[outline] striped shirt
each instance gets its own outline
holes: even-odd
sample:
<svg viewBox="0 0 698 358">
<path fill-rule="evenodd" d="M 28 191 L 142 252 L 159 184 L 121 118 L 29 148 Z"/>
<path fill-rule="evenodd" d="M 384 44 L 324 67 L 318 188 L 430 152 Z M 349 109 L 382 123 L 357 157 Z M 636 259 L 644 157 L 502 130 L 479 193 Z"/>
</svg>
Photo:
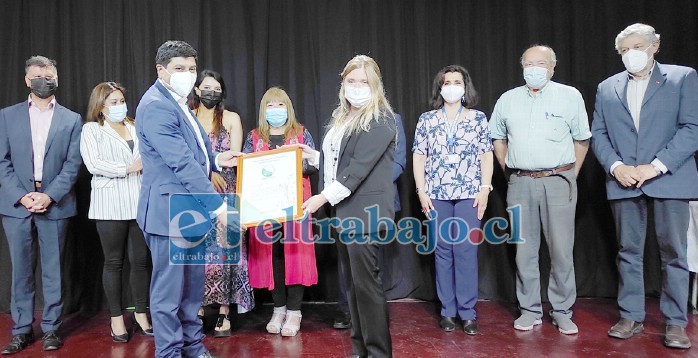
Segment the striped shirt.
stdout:
<svg viewBox="0 0 698 358">
<path fill-rule="evenodd" d="M 136 136 L 135 127 L 126 123 L 127 129 L 134 142 L 134 147 L 132 151 L 126 141 L 108 124 L 100 125 L 94 121 L 83 125 L 80 149 L 83 160 L 89 172 L 93 175 L 91 183 L 92 188 L 88 218 L 102 220 L 132 220 L 136 218 L 138 198 L 140 189 L 142 176 L 141 172 L 127 173 L 127 167 L 140 158 L 138 137 Z"/>
</svg>

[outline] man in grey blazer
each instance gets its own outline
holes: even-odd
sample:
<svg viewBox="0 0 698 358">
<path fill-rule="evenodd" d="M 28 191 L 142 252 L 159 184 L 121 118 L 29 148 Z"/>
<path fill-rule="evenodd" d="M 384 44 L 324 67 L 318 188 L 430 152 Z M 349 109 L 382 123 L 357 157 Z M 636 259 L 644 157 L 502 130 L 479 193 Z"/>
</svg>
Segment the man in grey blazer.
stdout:
<svg viewBox="0 0 698 358">
<path fill-rule="evenodd" d="M 674 348 L 690 348 L 691 344 L 686 334 L 689 275 L 687 264 L 687 231 L 689 216 L 689 199 L 698 197 L 697 171 L 693 156 L 698 147 L 698 77 L 694 68 L 660 64 L 653 59 L 659 48 L 659 36 L 651 25 L 633 24 L 618 34 L 615 44 L 627 70 L 610 77 L 598 85 L 592 132 L 592 147 L 597 158 L 607 173 L 606 188 L 615 220 L 620 249 L 618 255 L 619 284 L 618 301 L 621 319 L 607 334 L 612 337 L 626 339 L 642 331 L 645 316 L 643 274 L 643 252 L 648 224 L 648 210 L 653 210 L 655 228 L 664 273 L 660 301 L 660 310 L 666 318 L 664 345 Z"/>
<path fill-rule="evenodd" d="M 80 116 L 57 103 L 54 94 L 58 84 L 58 79 L 55 61 L 42 56 L 33 56 L 26 61 L 25 81 L 31 92 L 27 100 L 0 110 L 0 199 L 0 214 L 8 243 L 12 265 L 11 314 L 15 324 L 12 329 L 13 339 L 3 350 L 1 354 L 13 354 L 22 350 L 33 341 L 32 325 L 34 313 L 34 253 L 31 249 L 35 231 L 40 250 L 44 304 L 41 326 L 43 333 L 43 350 L 55 350 L 64 345 L 57 332 L 61 324 L 62 299 L 61 294 L 61 256 L 69 217 L 76 215 L 76 202 L 73 190 L 81 162 L 79 145 L 82 121 Z"/>
</svg>

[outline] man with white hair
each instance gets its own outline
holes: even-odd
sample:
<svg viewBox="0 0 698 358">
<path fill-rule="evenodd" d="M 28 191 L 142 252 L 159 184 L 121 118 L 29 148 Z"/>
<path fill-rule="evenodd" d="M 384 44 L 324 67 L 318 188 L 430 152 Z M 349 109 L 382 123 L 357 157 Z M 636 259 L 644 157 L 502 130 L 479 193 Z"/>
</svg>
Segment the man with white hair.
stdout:
<svg viewBox="0 0 698 358">
<path fill-rule="evenodd" d="M 539 254 L 542 229 L 548 246 L 551 263 L 548 297 L 552 307 L 550 314 L 553 323 L 564 334 L 578 334 L 578 327 L 572 320 L 572 307 L 576 299 L 576 287 L 573 260 L 577 190 L 576 179 L 588 149 L 590 136 L 588 118 L 583 99 L 579 91 L 573 87 L 551 81 L 556 64 L 556 56 L 551 47 L 536 45 L 527 49 L 520 58 L 526 85 L 514 88 L 503 94 L 496 103 L 490 125 L 495 155 L 502 169 L 508 168 L 513 171 L 508 184 L 507 203 L 509 207 L 519 206 L 522 220 L 521 237 L 526 241 L 517 245 L 516 260 L 517 270 L 516 291 L 521 313 L 514 323 L 514 329 L 527 331 L 542 323 L 541 287 L 539 265 Z"/>
<path fill-rule="evenodd" d="M 632 24 L 618 34 L 614 44 L 627 70 L 610 77 L 599 84 L 592 128 L 592 148 L 608 176 L 606 183 L 607 194 L 614 216 L 619 244 L 618 262 L 619 278 L 618 304 L 621 318 L 607 333 L 611 337 L 627 339 L 642 331 L 645 314 L 645 295 L 643 281 L 643 254 L 647 232 L 649 210 L 654 213 L 654 226 L 662 261 L 663 279 L 659 308 L 666 319 L 664 345 L 674 348 L 690 348 L 691 342 L 686 334 L 689 275 L 687 264 L 687 230 L 689 218 L 689 199 L 698 197 L 697 170 L 693 156 L 698 147 L 698 77 L 694 69 L 681 66 L 659 64 L 654 58 L 659 49 L 660 38 L 653 27 L 643 24 Z"/>
</svg>

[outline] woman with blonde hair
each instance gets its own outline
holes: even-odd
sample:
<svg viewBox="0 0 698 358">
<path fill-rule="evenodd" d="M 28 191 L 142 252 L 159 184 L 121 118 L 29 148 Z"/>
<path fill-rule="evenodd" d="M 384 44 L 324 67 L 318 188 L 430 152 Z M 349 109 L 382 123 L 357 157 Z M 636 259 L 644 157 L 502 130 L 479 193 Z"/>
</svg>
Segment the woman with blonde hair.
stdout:
<svg viewBox="0 0 698 358">
<path fill-rule="evenodd" d="M 255 288 L 265 288 L 271 291 L 274 304 L 274 312 L 266 328 L 269 333 L 276 334 L 280 333 L 284 336 L 295 336 L 299 330 L 302 316 L 300 310 L 305 286 L 316 284 L 318 279 L 310 218 L 306 220 L 286 223 L 280 228 L 274 230 L 260 226 L 249 229 L 249 263 L 250 285 Z M 288 145 L 302 145 L 313 149 L 315 145 L 309 131 L 298 122 L 290 98 L 284 90 L 278 87 L 272 87 L 266 91 L 260 103 L 258 127 L 249 133 L 243 147 L 243 153 L 266 151 Z M 303 200 L 309 199 L 311 195 L 309 175 L 316 171 L 315 167 L 308 165 L 307 160 L 303 160 Z M 279 231 L 285 242 L 278 240 L 270 244 L 260 241 L 259 237 L 273 237 Z"/>
<path fill-rule="evenodd" d="M 379 68 L 373 58 L 359 54 L 348 62 L 341 74 L 342 80 L 339 92 L 339 106 L 334 110 L 323 141 L 321 154 L 303 145 L 303 155 L 320 167 L 320 184 L 324 189 L 318 194 L 305 201 L 302 207 L 312 213 L 328 202 L 332 207 L 331 214 L 345 224 L 338 227 L 339 234 L 338 253 L 346 268 L 342 278 L 347 283 L 349 308 L 352 323 L 351 340 L 353 355 L 390 358 L 392 351 L 387 304 L 378 271 L 377 256 L 381 238 L 393 234 L 380 231 L 383 227 L 369 221 L 367 209 L 372 208 L 379 218 L 393 220 L 395 191 L 392 179 L 393 157 L 396 139 L 396 130 L 394 114 L 385 96 Z"/>
<path fill-rule="evenodd" d="M 111 316 L 110 327 L 111 338 L 114 342 L 127 343 L 130 337 L 122 316 L 122 271 L 124 258 L 128 252 L 130 264 L 130 282 L 135 304 L 134 325 L 146 335 L 152 336 L 153 332 L 146 313 L 148 303 L 149 277 L 148 266 L 150 254 L 142 233 L 136 222 L 137 205 L 142 176 L 142 167 L 133 119 L 128 117 L 124 94 L 126 89 L 114 82 L 102 82 L 94 88 L 90 97 L 87 115 L 87 122 L 83 127 L 81 137 L 80 150 L 85 165 L 92 175 L 90 205 L 87 218 L 95 220 L 104 255 L 103 282 Z"/>
</svg>

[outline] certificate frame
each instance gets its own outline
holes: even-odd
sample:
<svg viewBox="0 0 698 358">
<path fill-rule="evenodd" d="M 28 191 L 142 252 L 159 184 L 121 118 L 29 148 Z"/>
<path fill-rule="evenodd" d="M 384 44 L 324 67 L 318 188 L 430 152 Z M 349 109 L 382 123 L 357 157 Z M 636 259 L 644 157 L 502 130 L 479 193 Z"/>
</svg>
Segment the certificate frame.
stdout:
<svg viewBox="0 0 698 358">
<path fill-rule="evenodd" d="M 257 226 L 264 221 L 272 220 L 280 223 L 287 222 L 289 214 L 279 215 L 271 214 L 264 216 L 259 208 L 265 204 L 262 200 L 258 201 L 254 194 L 264 190 L 265 181 L 259 175 L 272 177 L 275 170 L 266 170 L 271 166 L 279 165 L 283 167 L 287 178 L 296 182 L 288 183 L 285 187 L 296 193 L 286 193 L 295 207 L 293 211 L 293 220 L 301 219 L 304 215 L 301 205 L 303 201 L 302 166 L 302 149 L 298 146 L 290 146 L 269 150 L 245 154 L 237 158 L 236 207 L 240 214 L 241 224 L 247 227 Z M 279 184 L 279 181 L 269 180 L 270 185 Z M 278 185 L 268 190 L 279 190 Z M 292 170 L 287 167 L 291 165 L 296 167 Z M 270 210 L 283 209 L 287 208 L 271 208 Z M 265 163 L 268 167 L 259 167 Z M 254 179 L 255 183 L 250 184 Z"/>
</svg>

